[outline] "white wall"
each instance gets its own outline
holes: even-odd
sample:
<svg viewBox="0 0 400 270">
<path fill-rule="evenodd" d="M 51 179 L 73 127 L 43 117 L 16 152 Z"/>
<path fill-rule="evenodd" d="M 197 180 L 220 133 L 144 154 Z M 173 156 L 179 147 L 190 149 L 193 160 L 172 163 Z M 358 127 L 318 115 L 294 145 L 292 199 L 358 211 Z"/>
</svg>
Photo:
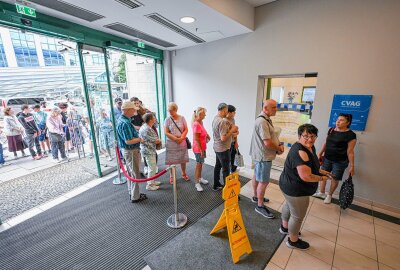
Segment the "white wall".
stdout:
<svg viewBox="0 0 400 270">
<path fill-rule="evenodd" d="M 355 183 L 356 195 L 378 203 L 400 208 L 399 183 L 400 174 L 396 164 L 399 159 L 400 145 L 398 137 L 400 130 L 400 112 L 398 108 L 400 83 L 400 34 L 400 1 L 396 0 L 334 0 L 281 0 L 256 8 L 256 31 L 252 33 L 180 50 L 172 54 L 173 95 L 180 108 L 180 113 L 189 118 L 195 106 L 202 105 L 209 109 L 205 123 L 207 129 L 211 132 L 211 122 L 218 103 L 222 101 L 233 104 L 237 107 L 237 122 L 240 127 L 239 143 L 246 163 L 251 163 L 248 154 L 253 124 L 256 113 L 258 75 L 318 73 L 317 92 L 312 122 L 320 129 L 320 136 L 317 142 L 317 149 L 321 146 L 328 128 L 328 121 L 333 94 L 373 94 L 373 101 L 365 133 L 357 133 L 359 142 L 356 148 L 356 172 Z M 212 142 L 208 147 L 212 150 Z"/>
</svg>

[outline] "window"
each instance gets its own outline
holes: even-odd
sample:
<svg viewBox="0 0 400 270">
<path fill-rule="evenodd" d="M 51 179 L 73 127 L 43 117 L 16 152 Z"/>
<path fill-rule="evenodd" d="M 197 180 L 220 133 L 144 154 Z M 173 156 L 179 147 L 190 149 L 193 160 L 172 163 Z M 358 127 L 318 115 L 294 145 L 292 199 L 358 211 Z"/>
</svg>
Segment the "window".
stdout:
<svg viewBox="0 0 400 270">
<path fill-rule="evenodd" d="M 38 58 L 35 45 L 34 38 L 33 34 L 27 33 L 23 33 L 20 31 L 10 30 L 11 39 L 16 57 L 18 66 L 22 67 L 33 66 L 39 66 Z"/>
<path fill-rule="evenodd" d="M 105 63 L 103 54 L 93 54 L 92 57 L 93 65 L 104 65 Z"/>
<path fill-rule="evenodd" d="M 6 67 L 8 66 L 6 57 L 4 48 L 3 43 L 1 37 L 0 38 L 0 67 Z"/>
<path fill-rule="evenodd" d="M 43 36 L 40 37 L 41 41 L 41 46 L 42 48 L 45 65 L 46 66 L 61 66 L 65 65 L 65 61 L 63 56 L 62 55 L 59 51 L 63 49 L 63 46 L 54 38 Z"/>
</svg>

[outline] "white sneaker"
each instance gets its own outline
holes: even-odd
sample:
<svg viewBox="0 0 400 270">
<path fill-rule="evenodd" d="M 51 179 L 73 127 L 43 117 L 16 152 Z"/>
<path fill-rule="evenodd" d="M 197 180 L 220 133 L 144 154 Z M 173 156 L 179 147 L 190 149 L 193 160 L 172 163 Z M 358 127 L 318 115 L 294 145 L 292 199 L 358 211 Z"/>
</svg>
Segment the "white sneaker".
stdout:
<svg viewBox="0 0 400 270">
<path fill-rule="evenodd" d="M 332 196 L 331 195 L 327 195 L 325 199 L 324 200 L 325 205 L 326 204 L 330 204 L 331 202 Z"/>
<path fill-rule="evenodd" d="M 154 180 L 152 184 L 157 186 L 161 185 L 161 182 L 159 181 Z"/>
<path fill-rule="evenodd" d="M 144 167 L 143 174 L 146 175 L 148 174 L 148 168 L 146 167 Z"/>
<path fill-rule="evenodd" d="M 326 198 L 326 194 L 324 193 L 322 193 L 318 191 L 319 192 L 317 192 L 311 196 L 319 198 L 324 199 Z"/>
<path fill-rule="evenodd" d="M 199 179 L 201 180 L 199 180 L 201 184 L 208 184 L 209 183 L 208 180 L 206 180 L 202 178 Z"/>
<path fill-rule="evenodd" d="M 149 185 L 146 186 L 146 190 L 153 191 L 160 189 L 159 188 L 159 186 L 149 184 Z"/>
<path fill-rule="evenodd" d="M 2 167 L 10 165 L 11 164 L 6 162 L 2 164 L 0 164 L 0 167 Z"/>
<path fill-rule="evenodd" d="M 200 184 L 201 183 L 197 183 L 196 182 L 195 187 L 197 190 L 198 191 L 200 192 L 204 190 L 203 189 Z"/>
</svg>

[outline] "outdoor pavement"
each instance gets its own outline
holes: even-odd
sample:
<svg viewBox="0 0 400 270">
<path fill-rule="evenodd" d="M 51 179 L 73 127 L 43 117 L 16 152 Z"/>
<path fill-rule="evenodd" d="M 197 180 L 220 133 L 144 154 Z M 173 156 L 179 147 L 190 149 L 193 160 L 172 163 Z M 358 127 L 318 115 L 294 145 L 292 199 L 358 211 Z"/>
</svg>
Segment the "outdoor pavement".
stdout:
<svg viewBox="0 0 400 270">
<path fill-rule="evenodd" d="M 69 153 L 69 162 L 53 163 L 51 155 L 39 160 L 33 160 L 30 156 L 13 159 L 13 154 L 5 150 L 6 162 L 11 164 L 0 168 L 0 217 L 3 222 L 26 211 L 53 199 L 61 195 L 98 178 L 96 163 L 94 158 L 84 157 L 79 158 L 76 152 Z M 103 174 L 115 170 L 116 160 L 109 161 L 105 158 L 101 156 L 100 161 Z"/>
</svg>

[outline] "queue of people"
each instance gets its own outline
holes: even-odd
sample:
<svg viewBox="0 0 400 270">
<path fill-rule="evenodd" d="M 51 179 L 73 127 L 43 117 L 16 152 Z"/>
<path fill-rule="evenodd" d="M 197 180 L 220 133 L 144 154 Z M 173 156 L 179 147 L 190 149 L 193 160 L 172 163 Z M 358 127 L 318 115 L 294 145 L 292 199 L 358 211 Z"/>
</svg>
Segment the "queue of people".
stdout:
<svg viewBox="0 0 400 270">
<path fill-rule="evenodd" d="M 288 153 L 282 173 L 280 177 L 279 184 L 285 198 L 285 203 L 282 210 L 281 221 L 279 232 L 288 236 L 286 244 L 289 248 L 296 248 L 304 251 L 310 247 L 309 243 L 301 239 L 300 229 L 309 205 L 310 196 L 320 196 L 324 193 L 326 181 L 331 180 L 330 190 L 324 202 L 330 204 L 331 197 L 349 164 L 350 164 L 350 175 L 354 175 L 354 148 L 356 141 L 355 133 L 350 130 L 351 115 L 340 115 L 334 128 L 330 129 L 325 144 L 317 156 L 314 144 L 318 135 L 318 129 L 312 124 L 303 124 L 298 129 L 298 141 L 293 145 Z M 257 204 L 255 211 L 266 218 L 275 218 L 274 214 L 264 205 L 270 200 L 264 196 L 269 183 L 273 160 L 279 155 L 283 154 L 285 149 L 279 137 L 281 131 L 279 127 L 275 127 L 271 119 L 277 112 L 277 101 L 269 99 L 264 102 L 262 111 L 256 118 L 251 140 L 250 155 L 254 164 L 254 175 L 252 180 L 253 194 L 252 201 Z M 230 162 L 238 148 L 238 140 L 239 130 L 234 121 L 236 107 L 221 102 L 217 108 L 217 113 L 212 122 L 213 148 L 216 155 L 216 163 L 214 169 L 214 177 L 213 190 L 218 191 L 224 186 L 224 179 L 237 168 Z M 150 130 L 154 120 L 152 114 L 145 114 L 143 119 L 146 124 L 141 128 L 138 135 L 133 122 L 126 119 L 121 120 L 118 125 L 118 137 L 124 141 L 120 143 L 122 148 L 137 148 L 136 153 L 129 163 L 128 168 L 133 166 L 132 176 L 139 176 L 140 153 L 143 155 L 149 169 L 148 177 L 154 175 L 155 157 L 155 145 L 160 143 L 158 136 Z M 188 151 L 191 147 L 190 142 L 187 138 L 188 126 L 184 116 L 178 114 L 178 105 L 172 102 L 168 106 L 169 117 L 165 119 L 164 130 L 167 137 L 165 165 L 180 165 L 182 180 L 190 181 L 186 168 L 188 160 Z M 204 190 L 201 185 L 209 184 L 207 180 L 202 177 L 202 169 L 207 150 L 207 143 L 211 138 L 203 124 L 207 112 L 205 108 L 199 106 L 193 113 L 191 128 L 193 132 L 193 150 L 196 162 L 194 183 L 196 190 L 200 192 Z M 124 102 L 122 106 L 122 116 L 126 115 L 127 109 L 132 113 L 127 116 L 138 114 L 140 108 L 133 102 Z M 148 198 L 145 194 L 139 192 L 139 185 L 135 182 L 136 187 L 132 188 L 132 202 L 138 202 Z M 146 190 L 158 190 L 160 182 L 148 181 Z M 321 167 L 320 161 L 323 156 L 324 160 Z M 223 181 L 220 179 L 222 169 Z M 320 182 L 320 191 L 316 192 L 318 188 Z"/>
</svg>

